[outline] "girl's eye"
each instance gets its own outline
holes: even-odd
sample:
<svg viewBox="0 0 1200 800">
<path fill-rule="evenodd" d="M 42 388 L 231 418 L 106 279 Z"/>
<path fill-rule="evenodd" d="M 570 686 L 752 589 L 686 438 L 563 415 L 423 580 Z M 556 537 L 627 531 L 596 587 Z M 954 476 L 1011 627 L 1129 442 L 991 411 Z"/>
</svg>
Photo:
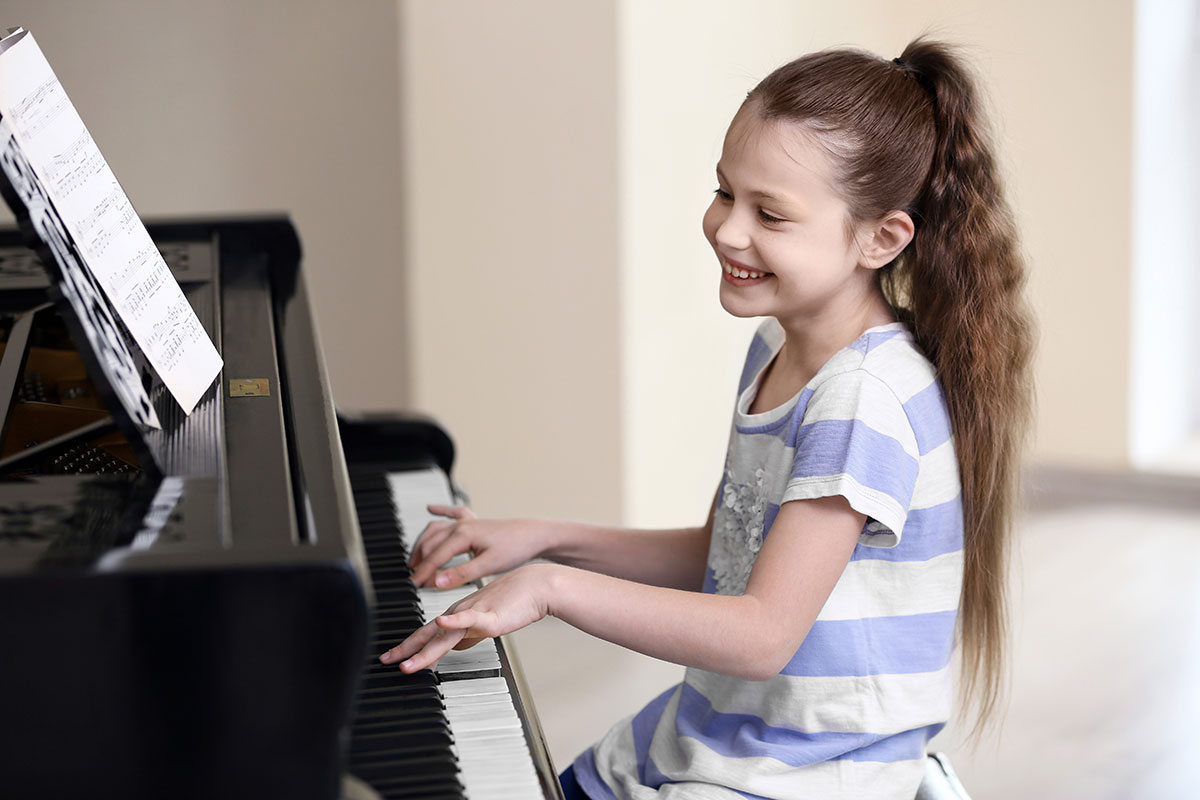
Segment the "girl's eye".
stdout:
<svg viewBox="0 0 1200 800">
<path fill-rule="evenodd" d="M 723 201 L 732 201 L 732 194 L 723 189 L 719 187 L 715 191 L 716 196 Z"/>
<path fill-rule="evenodd" d="M 761 209 L 758 212 L 759 217 L 764 223 L 771 224 L 776 224 L 784 222 L 783 218 L 776 217 Z"/>
</svg>

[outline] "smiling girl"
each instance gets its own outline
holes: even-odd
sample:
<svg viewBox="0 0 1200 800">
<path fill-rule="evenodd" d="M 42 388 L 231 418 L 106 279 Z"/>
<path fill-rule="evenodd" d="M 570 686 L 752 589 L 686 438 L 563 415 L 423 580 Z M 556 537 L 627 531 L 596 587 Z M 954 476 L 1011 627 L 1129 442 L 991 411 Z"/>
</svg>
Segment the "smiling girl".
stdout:
<svg viewBox="0 0 1200 800">
<path fill-rule="evenodd" d="M 704 526 L 670 531 L 637 531 L 536 520 L 483 521 L 462 508 L 432 507 L 448 520 L 429 525 L 412 557 L 415 581 L 445 587 L 508 571 L 380 657 L 408 672 L 428 667 L 449 650 L 512 631 L 552 614 L 593 635 L 687 667 L 683 679 L 580 756 L 562 778 L 568 798 L 912 798 L 921 779 L 926 744 L 952 713 L 951 655 L 961 642 L 964 698 L 975 700 L 982 721 L 995 711 L 1003 666 L 1005 561 L 1018 460 L 1030 404 L 1031 323 L 1022 298 L 1024 270 L 969 76 L 946 46 L 917 39 L 893 62 L 850 49 L 809 54 L 776 70 L 751 91 L 730 125 L 716 170 L 717 188 L 702 227 L 717 257 L 722 307 L 737 317 L 766 317 L 750 344 L 738 391 L 723 476 Z M 476 557 L 449 570 L 438 567 L 463 551 Z"/>
</svg>

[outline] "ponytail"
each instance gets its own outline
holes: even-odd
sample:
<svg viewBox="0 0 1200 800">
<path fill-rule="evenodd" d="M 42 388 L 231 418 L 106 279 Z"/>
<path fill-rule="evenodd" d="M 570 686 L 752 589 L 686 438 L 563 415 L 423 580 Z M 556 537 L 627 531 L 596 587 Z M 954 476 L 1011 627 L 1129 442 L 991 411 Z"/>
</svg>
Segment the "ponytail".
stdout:
<svg viewBox="0 0 1200 800">
<path fill-rule="evenodd" d="M 1001 697 L 1006 666 L 1005 647 L 1008 631 L 1006 575 L 1022 451 L 1032 411 L 1032 318 L 1024 299 L 1025 270 L 1012 215 L 1004 201 L 992 150 L 980 118 L 978 98 L 969 76 L 945 46 L 919 39 L 906 48 L 899 59 L 931 96 L 935 134 L 934 150 L 928 179 L 914 206 L 920 227 L 903 262 L 883 276 L 885 294 L 894 305 L 905 300 L 915 338 L 937 368 L 953 425 L 963 493 L 965 566 L 958 626 L 962 643 L 963 697 L 975 701 L 980 727 L 993 717 Z"/>
<path fill-rule="evenodd" d="M 937 370 L 951 420 L 962 484 L 965 564 L 959 618 L 964 708 L 977 710 L 974 733 L 980 733 L 998 711 L 1006 670 L 1006 576 L 1021 454 L 1032 410 L 1032 318 L 1024 299 L 1025 269 L 970 75 L 947 46 L 918 38 L 893 62 L 856 50 L 835 50 L 810 54 L 777 69 L 746 98 L 766 118 L 792 121 L 806 128 L 831 154 L 835 175 L 854 221 L 878 220 L 891 210 L 904 210 L 913 218 L 917 234 L 902 254 L 879 272 L 882 292 Z"/>
</svg>

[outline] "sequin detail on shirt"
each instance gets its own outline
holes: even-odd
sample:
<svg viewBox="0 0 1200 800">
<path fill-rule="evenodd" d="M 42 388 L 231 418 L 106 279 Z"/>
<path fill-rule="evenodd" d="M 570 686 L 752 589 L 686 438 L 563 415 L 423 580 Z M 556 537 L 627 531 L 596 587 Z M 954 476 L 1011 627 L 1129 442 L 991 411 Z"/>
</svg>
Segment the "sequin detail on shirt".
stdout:
<svg viewBox="0 0 1200 800">
<path fill-rule="evenodd" d="M 716 582 L 716 593 L 723 595 L 740 595 L 744 593 L 749 576 L 763 542 L 764 517 L 767 504 L 764 494 L 764 469 L 756 469 L 751 483 L 738 483 L 727 462 L 721 497 L 714 518 L 714 541 L 709 554 L 709 566 Z"/>
</svg>

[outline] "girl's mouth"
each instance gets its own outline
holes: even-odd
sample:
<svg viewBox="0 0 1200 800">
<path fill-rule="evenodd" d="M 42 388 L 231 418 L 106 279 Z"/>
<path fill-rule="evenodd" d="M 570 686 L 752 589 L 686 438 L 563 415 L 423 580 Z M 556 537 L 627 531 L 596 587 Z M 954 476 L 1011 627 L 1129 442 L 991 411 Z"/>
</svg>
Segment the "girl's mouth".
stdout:
<svg viewBox="0 0 1200 800">
<path fill-rule="evenodd" d="M 771 273 L 767 273 L 749 269 L 741 266 L 733 266 L 729 262 L 722 260 L 723 278 L 726 282 L 736 286 L 743 286 L 752 284 L 758 282 L 767 277 Z"/>
</svg>

